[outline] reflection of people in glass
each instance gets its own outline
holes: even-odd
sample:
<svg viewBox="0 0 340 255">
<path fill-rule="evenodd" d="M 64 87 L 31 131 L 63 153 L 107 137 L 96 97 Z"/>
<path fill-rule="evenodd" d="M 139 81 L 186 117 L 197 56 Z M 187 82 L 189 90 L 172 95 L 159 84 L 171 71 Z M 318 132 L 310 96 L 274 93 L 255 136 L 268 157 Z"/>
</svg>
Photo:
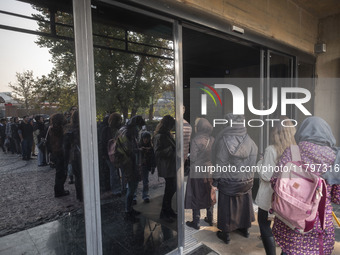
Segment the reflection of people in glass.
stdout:
<svg viewBox="0 0 340 255">
<path fill-rule="evenodd" d="M 213 208 L 211 205 L 211 188 L 212 178 L 210 173 L 195 173 L 195 168 L 198 167 L 201 169 L 212 165 L 211 158 L 211 154 L 212 146 L 214 142 L 214 138 L 210 136 L 213 128 L 209 121 L 203 118 L 198 121 L 196 128 L 196 134 L 193 140 L 191 142 L 190 163 L 190 173 L 188 177 L 185 200 L 185 209 L 193 209 L 193 221 L 185 222 L 188 226 L 196 229 L 200 229 L 200 209 L 207 209 L 207 216 L 204 220 L 212 226 L 213 216 Z"/>
<path fill-rule="evenodd" d="M 291 121 L 289 121 L 286 117 L 282 116 L 279 122 L 274 122 L 274 124 L 270 131 L 270 143 L 271 145 L 266 148 L 264 156 L 258 163 L 259 169 L 259 173 L 258 171 L 260 182 L 259 189 L 255 201 L 258 206 L 258 221 L 260 229 L 262 241 L 267 255 L 271 255 L 276 253 L 275 243 L 271 228 L 270 226 L 272 221 L 268 217 L 268 212 L 271 207 L 271 202 L 273 191 L 270 181 L 274 171 L 267 171 L 265 167 L 269 168 L 270 166 L 275 167 L 284 150 L 292 144 L 295 144 L 294 133 L 295 135 L 296 130 Z M 289 127 L 284 127 L 280 124 L 282 120 L 286 120 L 286 125 Z"/>
<path fill-rule="evenodd" d="M 137 115 L 130 119 L 127 124 L 122 127 L 118 132 L 116 140 L 117 145 L 116 149 L 120 156 L 120 160 L 119 164 L 122 170 L 127 181 L 128 187 L 126 196 L 125 213 L 125 219 L 131 221 L 136 221 L 135 216 L 141 213 L 135 211 L 132 207 L 133 197 L 138 185 L 140 178 L 140 170 L 139 168 L 140 164 L 138 161 L 139 150 L 138 145 L 138 133 L 139 131 L 145 123 L 145 122 L 141 116 Z"/>
<path fill-rule="evenodd" d="M 76 197 L 78 201 L 83 201 L 82 186 L 82 177 L 81 160 L 80 141 L 79 118 L 78 111 L 73 111 L 71 116 L 70 123 L 65 127 L 64 138 L 65 164 L 66 166 L 71 165 L 73 174 L 75 178 Z"/>
<path fill-rule="evenodd" d="M 33 126 L 28 116 L 24 116 L 23 118 L 23 122 L 19 125 L 19 129 L 18 132 L 21 140 L 22 152 L 22 156 L 23 160 L 29 160 L 31 159 L 31 155 L 33 140 Z"/>
<path fill-rule="evenodd" d="M 109 168 L 110 170 L 110 184 L 111 190 L 113 195 L 117 196 L 121 196 L 122 192 L 122 185 L 120 179 L 119 170 L 120 169 L 115 167 L 113 163 L 110 160 L 108 154 L 108 141 L 115 138 L 117 133 L 121 126 L 122 120 L 122 116 L 118 113 L 111 113 L 108 119 L 108 126 L 104 127 L 101 134 L 101 144 L 102 156 L 105 160 L 105 162 Z"/>
<path fill-rule="evenodd" d="M 172 136 L 170 132 L 174 127 L 175 123 L 174 118 L 169 115 L 165 115 L 157 126 L 155 132 L 153 140 L 156 162 L 157 167 L 159 176 L 165 178 L 165 190 L 163 198 L 162 209 L 161 208 L 160 218 L 165 220 L 169 222 L 173 222 L 177 215 L 172 208 L 171 205 L 172 198 L 176 191 L 176 148 L 175 141 Z"/>
<path fill-rule="evenodd" d="M 252 166 L 256 164 L 257 152 L 257 146 L 247 133 L 245 125 L 245 119 L 243 115 L 234 115 L 230 113 L 224 118 L 228 120 L 229 125 L 224 128 L 216 137 L 212 155 L 215 159 L 216 166 L 225 167 L 233 170 L 228 171 L 214 175 L 213 186 L 218 188 L 219 192 L 218 199 L 218 227 L 221 231 L 217 232 L 217 236 L 226 243 L 230 242 L 229 233 L 238 229 L 245 237 L 249 237 L 248 227 L 251 228 L 251 222 L 255 220 L 253 208 L 252 195 L 252 191 L 254 172 L 244 172 L 240 171 L 241 167 Z M 231 121 L 234 124 L 230 125 Z"/>
<path fill-rule="evenodd" d="M 40 146 L 40 149 L 38 146 L 42 139 L 45 139 L 46 133 L 47 130 L 46 130 L 43 117 L 41 115 L 37 115 L 35 118 L 36 122 L 34 123 L 33 130 L 34 130 L 33 133 L 34 141 L 38 148 L 38 166 L 45 166 L 47 165 L 46 160 L 46 150 L 45 146 Z"/>
<path fill-rule="evenodd" d="M 155 169 L 155 158 L 153 148 L 151 142 L 151 135 L 149 132 L 145 131 L 141 134 L 141 139 L 139 144 L 141 160 L 141 175 L 143 183 L 143 186 L 142 197 L 145 203 L 149 203 L 150 202 L 149 195 L 149 172 L 154 173 Z"/>
<path fill-rule="evenodd" d="M 54 190 L 55 197 L 59 197 L 69 195 L 69 191 L 64 189 L 64 184 L 66 180 L 67 176 L 66 168 L 64 163 L 63 138 L 64 137 L 63 132 L 63 127 L 65 120 L 63 114 L 56 113 L 52 115 L 50 119 L 50 130 L 48 136 L 47 142 L 48 142 L 51 153 L 56 170 Z"/>
</svg>

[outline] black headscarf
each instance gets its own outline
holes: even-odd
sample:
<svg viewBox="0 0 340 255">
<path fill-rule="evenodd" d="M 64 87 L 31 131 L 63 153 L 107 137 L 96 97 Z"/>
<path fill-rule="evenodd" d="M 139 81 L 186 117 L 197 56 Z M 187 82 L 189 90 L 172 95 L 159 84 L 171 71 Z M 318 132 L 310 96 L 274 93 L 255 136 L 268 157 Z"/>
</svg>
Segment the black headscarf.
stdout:
<svg viewBox="0 0 340 255">
<path fill-rule="evenodd" d="M 336 184 L 340 184 L 340 174 L 334 171 L 334 167 L 339 168 L 340 160 L 340 148 L 335 147 L 336 140 L 333 135 L 330 127 L 326 121 L 319 117 L 313 117 L 309 117 L 304 120 L 301 124 L 295 135 L 295 139 L 297 144 L 303 141 L 307 141 L 318 145 L 331 147 L 335 151 L 336 155 L 336 159 L 335 159 L 333 167 L 333 171 L 328 171 L 321 176 L 325 178 L 330 185 Z"/>
</svg>

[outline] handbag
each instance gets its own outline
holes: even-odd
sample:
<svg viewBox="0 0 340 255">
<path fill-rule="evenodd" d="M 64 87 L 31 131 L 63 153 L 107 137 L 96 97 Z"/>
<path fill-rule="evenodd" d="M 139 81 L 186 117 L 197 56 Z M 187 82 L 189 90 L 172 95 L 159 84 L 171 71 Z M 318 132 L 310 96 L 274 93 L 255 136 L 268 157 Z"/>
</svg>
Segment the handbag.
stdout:
<svg viewBox="0 0 340 255">
<path fill-rule="evenodd" d="M 46 145 L 47 139 L 47 138 L 49 131 L 50 127 L 49 127 L 47 132 L 45 138 L 41 138 L 38 144 L 37 145 L 38 149 L 40 150 L 44 150 Z"/>
</svg>

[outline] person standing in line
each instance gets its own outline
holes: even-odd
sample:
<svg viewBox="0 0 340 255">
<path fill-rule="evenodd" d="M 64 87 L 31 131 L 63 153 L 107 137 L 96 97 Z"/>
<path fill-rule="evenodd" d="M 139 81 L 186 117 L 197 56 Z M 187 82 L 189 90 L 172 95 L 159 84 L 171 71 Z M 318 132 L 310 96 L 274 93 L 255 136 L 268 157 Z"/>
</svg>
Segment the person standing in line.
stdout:
<svg viewBox="0 0 340 255">
<path fill-rule="evenodd" d="M 121 196 L 123 191 L 125 188 L 122 187 L 122 184 L 120 179 L 119 168 L 115 167 L 113 163 L 110 161 L 108 153 L 108 143 L 111 139 L 115 139 L 118 132 L 122 125 L 122 119 L 121 114 L 120 114 L 116 112 L 115 113 L 111 113 L 108 118 L 108 125 L 106 126 L 102 129 L 101 138 L 101 144 L 102 156 L 105 160 L 110 172 L 110 186 L 112 194 L 119 197 Z"/>
<path fill-rule="evenodd" d="M 55 166 L 56 172 L 55 176 L 54 195 L 56 197 L 60 197 L 69 195 L 70 193 L 69 191 L 64 189 L 64 185 L 67 177 L 67 172 L 65 164 L 63 143 L 64 141 L 64 132 L 63 128 L 66 123 L 66 121 L 63 114 L 57 113 L 51 116 L 50 121 L 50 128 L 47 140 Z"/>
<path fill-rule="evenodd" d="M 225 117 L 228 121 L 228 125 L 220 132 L 216 138 L 212 154 L 214 158 L 212 162 L 222 168 L 231 169 L 235 169 L 225 172 L 214 174 L 213 187 L 219 190 L 218 197 L 218 222 L 217 226 L 221 231 L 217 232 L 217 236 L 227 244 L 230 242 L 229 233 L 236 230 L 241 233 L 244 237 L 249 238 L 249 232 L 248 230 L 251 226 L 251 222 L 255 220 L 252 197 L 252 192 L 254 172 L 243 172 L 239 170 L 244 167 L 256 165 L 257 151 L 257 146 L 247 133 L 245 117 L 242 115 L 235 115 L 229 112 Z"/>
<path fill-rule="evenodd" d="M 0 146 L 5 154 L 6 153 L 7 153 L 4 145 L 6 136 L 6 119 L 4 118 L 3 117 L 0 121 Z"/>
<path fill-rule="evenodd" d="M 33 135 L 36 146 L 37 145 L 40 143 L 41 139 L 45 139 L 46 133 L 46 131 L 43 117 L 41 115 L 37 115 L 35 118 L 36 122 L 34 123 L 33 130 Z M 39 148 L 38 146 L 38 166 L 40 167 L 45 166 L 47 165 L 46 160 L 46 149 L 44 145 L 43 147 Z"/>
<path fill-rule="evenodd" d="M 276 250 L 275 241 L 272 233 L 271 226 L 272 220 L 270 220 L 271 215 L 269 214 L 269 210 L 271 207 L 271 203 L 273 191 L 270 181 L 274 171 L 269 171 L 270 167 L 274 169 L 279 159 L 286 148 L 295 143 L 294 135 L 296 130 L 291 121 L 286 116 L 282 116 L 279 122 L 274 122 L 273 126 L 270 130 L 270 144 L 265 150 L 264 157 L 258 163 L 258 171 L 260 182 L 259 189 L 255 201 L 258 206 L 258 221 L 260 229 L 262 241 L 267 255 L 276 255 Z M 281 121 L 285 120 L 285 126 L 281 126 Z"/>
<path fill-rule="evenodd" d="M 13 122 L 11 126 L 12 138 L 14 142 L 14 144 L 15 152 L 16 152 L 18 156 L 20 156 L 22 152 L 20 143 L 20 139 L 18 131 L 19 127 L 19 121 L 18 117 L 14 117 L 13 120 Z"/>
<path fill-rule="evenodd" d="M 75 180 L 76 197 L 79 202 L 83 201 L 82 177 L 81 153 L 80 144 L 80 138 L 79 115 L 77 109 L 71 115 L 70 123 L 65 126 L 63 146 L 64 147 L 65 167 L 71 165 Z"/>
<path fill-rule="evenodd" d="M 149 203 L 150 202 L 149 189 L 149 172 L 154 173 L 155 169 L 155 157 L 153 147 L 151 141 L 151 135 L 148 131 L 144 131 L 141 135 L 141 139 L 139 143 L 140 155 L 141 159 L 141 176 L 143 184 L 142 197 L 145 203 Z M 135 201 L 136 199 L 136 193 L 135 191 L 134 200 Z"/>
<path fill-rule="evenodd" d="M 141 213 L 133 209 L 133 198 L 139 182 L 140 180 L 140 162 L 138 162 L 139 158 L 138 135 L 141 129 L 145 124 L 144 120 L 140 114 L 131 118 L 118 132 L 116 140 L 117 145 L 116 150 L 121 155 L 119 164 L 122 170 L 127 181 L 127 191 L 125 205 L 125 220 L 135 222 L 138 220 L 134 217 Z"/>
<path fill-rule="evenodd" d="M 213 207 L 211 197 L 211 190 L 212 176 L 210 172 L 195 172 L 196 167 L 203 168 L 207 168 L 212 165 L 211 156 L 212 147 L 214 143 L 214 139 L 211 135 L 213 128 L 209 121 L 201 117 L 196 126 L 196 134 L 194 138 L 191 142 L 190 165 L 190 171 L 187 182 L 185 201 L 185 209 L 192 209 L 193 221 L 186 221 L 186 225 L 193 228 L 198 229 L 200 228 L 200 209 L 207 209 L 207 216 L 204 220 L 212 226 L 213 216 Z"/>
<path fill-rule="evenodd" d="M 31 153 L 33 141 L 33 126 L 31 122 L 32 122 L 27 115 L 23 117 L 23 122 L 20 124 L 19 129 L 18 131 L 21 142 L 22 148 L 22 159 L 25 160 L 30 160 L 31 158 Z"/>
<path fill-rule="evenodd" d="M 302 162 L 306 165 L 320 165 L 320 168 L 307 168 L 307 171 L 311 171 L 319 175 L 325 179 L 327 184 L 327 194 L 326 198 L 324 231 L 322 230 L 319 217 L 318 215 L 313 228 L 309 233 L 301 234 L 289 227 L 279 219 L 275 217 L 272 231 L 276 241 L 282 249 L 282 255 L 295 254 L 302 254 L 315 255 L 319 254 L 330 255 L 334 249 L 335 235 L 332 213 L 333 209 L 331 203 L 340 204 L 340 177 L 338 171 L 340 164 L 340 152 L 339 148 L 335 147 L 336 142 L 331 129 L 327 122 L 321 118 L 312 116 L 307 118 L 302 122 L 295 135 L 295 140 L 298 146 Z M 287 162 L 292 161 L 291 149 L 289 146 L 283 153 L 278 162 L 277 166 L 285 166 Z M 279 173 L 274 173 L 271 182 L 273 188 L 275 187 L 277 179 Z"/>
<path fill-rule="evenodd" d="M 173 220 L 177 218 L 177 215 L 172 208 L 172 198 L 176 191 L 176 146 L 175 141 L 170 132 L 174 128 L 175 124 L 174 118 L 169 115 L 165 115 L 162 119 L 156 128 L 153 139 L 154 149 L 157 168 L 159 177 L 163 177 L 165 180 L 165 188 L 160 216 L 160 218 L 170 223 L 175 221 Z"/>
</svg>

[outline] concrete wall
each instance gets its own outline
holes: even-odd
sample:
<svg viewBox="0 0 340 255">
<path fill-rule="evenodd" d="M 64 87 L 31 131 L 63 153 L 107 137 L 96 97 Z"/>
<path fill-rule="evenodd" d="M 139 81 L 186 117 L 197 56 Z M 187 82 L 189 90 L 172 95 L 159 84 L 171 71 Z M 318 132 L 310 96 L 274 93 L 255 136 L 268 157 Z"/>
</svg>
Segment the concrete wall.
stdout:
<svg viewBox="0 0 340 255">
<path fill-rule="evenodd" d="M 338 142 L 337 144 L 340 145 L 340 117 L 339 113 L 340 105 L 340 42 L 340 14 L 332 16 L 320 20 L 319 25 L 319 35 L 320 41 L 326 43 L 327 48 L 326 53 L 319 54 L 317 58 L 316 69 L 316 74 L 318 78 L 315 91 L 315 115 L 324 118 L 331 126 L 334 134 Z"/>
<path fill-rule="evenodd" d="M 303 9 L 298 6 L 291 0 L 232 0 L 177 0 L 177 1 L 200 9 L 219 16 L 231 22 L 244 28 L 247 28 L 295 47 L 309 53 L 314 53 L 314 45 L 317 40 L 318 24 L 318 19 Z"/>
</svg>

